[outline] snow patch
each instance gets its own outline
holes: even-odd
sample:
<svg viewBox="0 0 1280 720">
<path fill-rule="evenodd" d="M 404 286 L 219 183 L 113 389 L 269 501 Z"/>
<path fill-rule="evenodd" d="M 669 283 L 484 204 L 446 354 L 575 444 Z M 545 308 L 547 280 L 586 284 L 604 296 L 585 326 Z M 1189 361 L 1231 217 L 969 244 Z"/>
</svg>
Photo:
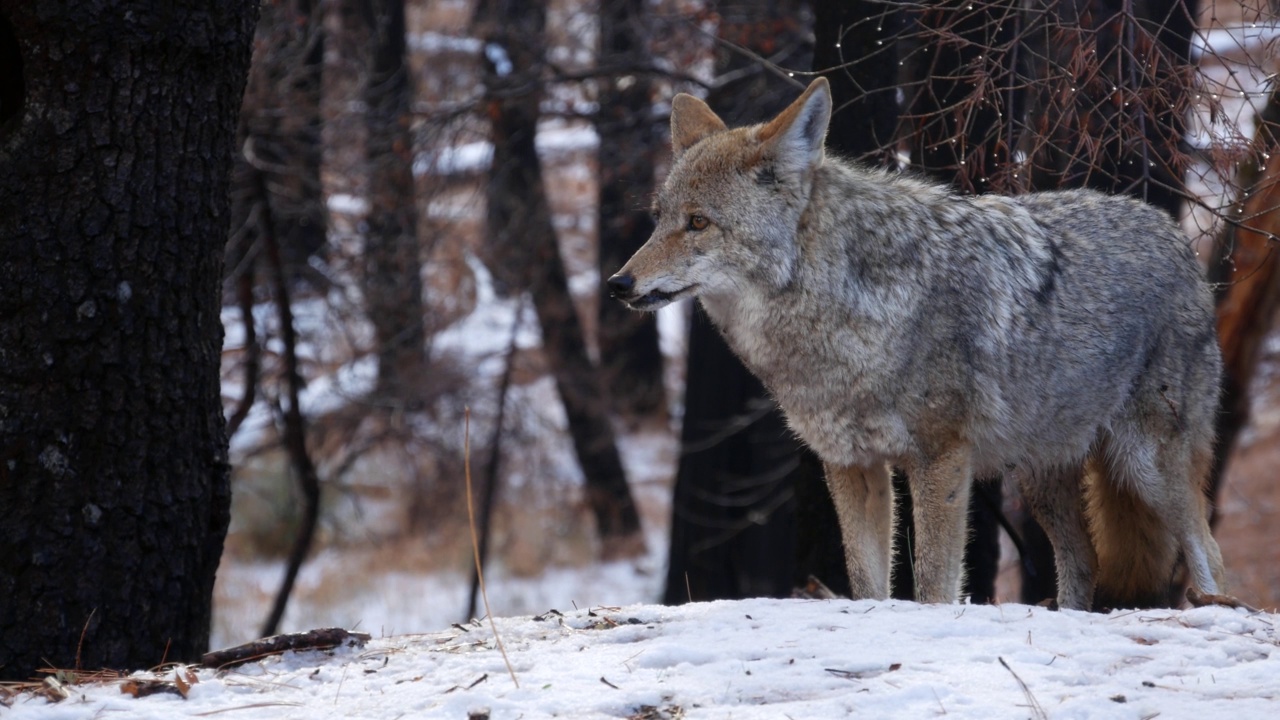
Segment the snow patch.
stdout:
<svg viewBox="0 0 1280 720">
<path fill-rule="evenodd" d="M 364 626 L 375 637 L 364 646 L 277 655 L 222 673 L 202 669 L 186 698 L 164 693 L 135 698 L 122 694 L 116 683 L 74 686 L 72 698 L 54 706 L 31 696 L 16 696 L 5 716 L 14 720 L 117 716 L 145 720 L 230 714 L 241 720 L 354 716 L 378 720 L 402 717 L 463 718 L 483 709 L 495 718 L 731 717 L 736 719 L 875 717 L 911 719 L 942 716 L 955 720 L 1028 717 L 1077 718 L 1273 718 L 1280 697 L 1277 616 L 1216 607 L 1191 610 L 1121 611 L 1106 615 L 1015 605 L 922 605 L 899 601 L 795 600 L 756 599 L 680 605 L 572 606 L 568 593 L 552 593 L 537 615 L 498 618 L 495 624 L 520 686 L 512 683 L 488 622 L 473 621 L 425 634 L 381 636 L 377 627 Z M 394 584 L 383 588 L 385 597 L 417 603 L 416 587 Z M 139 676 L 173 680 L 173 670 Z"/>
</svg>

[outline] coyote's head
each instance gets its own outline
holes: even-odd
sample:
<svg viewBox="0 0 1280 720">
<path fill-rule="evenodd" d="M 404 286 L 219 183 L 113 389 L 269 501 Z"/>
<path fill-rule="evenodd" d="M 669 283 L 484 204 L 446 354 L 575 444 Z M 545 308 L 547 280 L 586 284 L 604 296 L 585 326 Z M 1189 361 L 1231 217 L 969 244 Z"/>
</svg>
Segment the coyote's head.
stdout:
<svg viewBox="0 0 1280 720">
<path fill-rule="evenodd" d="M 653 205 L 657 227 L 648 242 L 607 282 L 612 295 L 636 310 L 655 310 L 677 300 L 698 295 L 730 293 L 747 281 L 778 287 L 788 284 L 797 259 L 796 232 L 808 202 L 816 169 L 820 166 L 832 103 L 827 80 L 819 78 L 789 107 L 767 124 L 731 129 L 701 100 L 686 94 L 677 95 L 672 102 L 671 127 L 674 164 Z"/>
</svg>

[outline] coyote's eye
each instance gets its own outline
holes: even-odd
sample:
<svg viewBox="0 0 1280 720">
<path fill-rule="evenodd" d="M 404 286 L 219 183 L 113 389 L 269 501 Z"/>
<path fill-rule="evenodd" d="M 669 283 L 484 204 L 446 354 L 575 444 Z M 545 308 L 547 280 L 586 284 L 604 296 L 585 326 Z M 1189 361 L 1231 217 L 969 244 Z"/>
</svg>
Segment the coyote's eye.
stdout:
<svg viewBox="0 0 1280 720">
<path fill-rule="evenodd" d="M 709 225 L 709 221 L 705 216 L 698 214 L 694 214 L 689 217 L 687 226 L 687 230 L 692 231 L 701 231 L 706 229 Z"/>
<path fill-rule="evenodd" d="M 659 222 L 661 217 L 661 211 L 657 209 L 652 209 L 650 215 L 651 213 L 651 218 L 655 224 Z"/>
</svg>

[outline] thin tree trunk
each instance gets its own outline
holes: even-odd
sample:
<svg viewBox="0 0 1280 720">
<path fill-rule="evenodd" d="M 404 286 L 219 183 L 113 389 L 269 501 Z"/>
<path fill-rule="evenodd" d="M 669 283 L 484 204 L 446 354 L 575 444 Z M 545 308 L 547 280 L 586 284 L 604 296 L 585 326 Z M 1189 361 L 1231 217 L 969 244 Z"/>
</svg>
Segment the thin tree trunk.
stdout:
<svg viewBox="0 0 1280 720">
<path fill-rule="evenodd" d="M 512 377 L 515 367 L 515 355 L 518 348 L 517 339 L 523 316 L 523 302 L 516 311 L 508 343 L 503 372 L 500 379 L 497 395 L 497 407 L 488 444 L 489 455 L 484 470 L 484 481 L 481 487 L 480 509 L 476 532 L 478 538 L 476 551 L 477 563 L 472 569 L 468 603 L 464 622 L 474 617 L 481 597 L 481 570 L 487 562 L 492 536 L 492 519 L 498 495 L 502 439 L 504 429 L 508 396 Z"/>
<path fill-rule="evenodd" d="M 1009 53 L 995 51 L 1015 38 L 1019 29 L 1020 3 L 1005 0 L 978 4 L 967 0 L 947 0 L 921 11 L 916 21 L 922 26 L 921 43 L 928 46 L 928 52 L 914 52 L 907 70 L 910 86 L 907 108 L 912 163 L 963 192 L 978 193 L 989 191 L 991 178 L 1010 164 L 1016 139 L 1002 121 L 1006 113 L 1016 116 L 1020 106 L 1020 92 L 1014 90 L 1011 97 L 1000 97 L 999 103 L 983 101 L 987 94 L 1002 95 L 1017 84 L 1012 80 L 1015 60 Z"/>
<path fill-rule="evenodd" d="M 300 569 L 310 550 L 319 512 L 319 482 L 305 446 L 306 426 L 297 400 L 302 379 L 296 360 L 297 340 L 290 303 L 291 280 L 310 274 L 306 259 L 323 249 L 327 224 L 320 188 L 320 108 L 324 39 L 321 18 L 311 0 L 273 0 L 266 4 L 255 35 L 256 52 L 245 96 L 239 132 L 240 150 L 232 173 L 232 214 L 235 231 L 227 250 L 228 259 L 252 267 L 261 260 L 279 313 L 285 363 L 282 415 L 284 445 L 301 493 L 302 507 L 298 526 L 283 578 L 262 629 L 263 636 L 273 634 L 279 626 Z M 247 286 L 243 277 L 237 284 L 242 297 Z"/>
<path fill-rule="evenodd" d="M 490 121 L 494 152 L 487 192 L 487 238 L 494 276 L 510 288 L 528 288 L 542 331 L 543 348 L 567 416 L 569 433 L 585 477 L 587 502 L 593 513 L 606 558 L 637 554 L 644 547 L 638 512 L 624 473 L 597 368 L 590 362 L 581 323 L 570 295 L 534 142 L 540 93 L 537 71 L 541 56 L 545 9 L 537 3 L 495 1 L 482 3 L 476 15 L 486 47 L 486 114 Z"/>
<path fill-rule="evenodd" d="M 367 0 L 373 41 L 372 67 L 365 95 L 368 108 L 368 130 L 367 149 L 370 171 L 368 228 L 365 239 L 363 287 L 369 320 L 373 323 L 379 361 L 376 393 L 380 402 L 402 403 L 414 396 L 415 379 L 424 371 L 425 357 L 424 307 L 414 178 L 412 173 L 413 145 L 410 113 L 413 87 L 405 60 L 405 10 L 403 0 Z"/>
<path fill-rule="evenodd" d="M 797 475 L 805 473 L 821 478 L 821 465 L 801 466 L 801 448 L 772 399 L 728 347 L 700 307 L 695 307 L 691 324 L 684 422 L 672 507 L 670 556 L 663 600 L 665 604 L 753 597 L 787 597 L 795 586 L 794 574 L 796 530 L 794 490 Z M 838 555 L 838 579 L 845 575 L 842 553 Z"/>
<path fill-rule="evenodd" d="M 287 404 L 283 409 L 283 435 L 284 445 L 302 496 L 303 508 L 294 543 L 287 561 L 283 580 L 260 634 L 264 637 L 274 635 L 277 631 L 301 567 L 310 551 L 319 517 L 320 497 L 320 483 L 306 446 L 306 423 L 300 408 L 300 392 L 302 383 L 297 354 L 297 337 L 292 310 L 287 271 L 276 230 L 277 220 L 270 211 L 268 191 L 263 173 L 257 172 L 255 183 L 263 210 L 259 213 L 260 231 L 271 275 L 273 293 L 281 330 L 281 339 L 284 346 L 284 379 Z"/>
<path fill-rule="evenodd" d="M 221 257 L 228 230 L 228 179 L 257 3 L 174 1 L 160 9 L 153 3 L 89 0 L 76 3 L 0 0 L 0 56 L 18 51 L 24 83 L 19 112 L 0 125 L 0 284 L 9 289 L 0 297 L 0 509 L 0 679 L 24 679 L 42 667 L 135 669 L 170 661 L 197 661 L 207 646 L 213 584 L 228 521 L 230 489 L 219 379 Z"/>
<path fill-rule="evenodd" d="M 323 251 L 327 241 L 328 217 L 323 195 L 320 174 L 322 157 L 321 142 L 322 119 L 321 108 L 325 38 L 319 0 L 295 0 L 295 14 L 303 31 L 298 39 L 301 57 L 289 74 L 290 90 L 282 117 L 286 146 L 285 158 L 297 168 L 286 176 L 283 192 L 277 192 L 274 209 L 283 222 L 279 223 L 281 248 L 287 263 L 309 269 L 308 258 Z M 287 204 L 280 202 L 286 198 L 293 201 Z"/>
<path fill-rule="evenodd" d="M 1047 91 L 1036 111 L 1050 130 L 1044 159 L 1037 162 L 1036 186 L 1041 189 L 1057 187 L 1084 187 L 1131 195 L 1162 208 L 1176 219 L 1186 195 L 1182 177 L 1184 170 L 1175 160 L 1186 133 L 1186 68 L 1195 21 L 1188 0 L 1133 2 L 1126 0 L 1061 0 L 1051 4 L 1044 16 L 1049 24 L 1039 34 L 1037 76 L 1049 77 L 1068 67 L 1073 74 L 1073 91 L 1065 94 L 1057 83 L 1043 83 Z"/>
<path fill-rule="evenodd" d="M 242 135 L 261 162 L 258 171 L 266 173 L 281 249 L 290 277 L 310 277 L 308 258 L 322 251 L 326 243 L 327 219 L 320 180 L 321 149 L 320 144 L 321 121 L 320 104 L 323 70 L 324 37 L 322 22 L 312 0 L 266 0 L 255 36 L 255 51 L 242 111 Z M 233 220 L 237 227 L 248 220 L 243 208 Z M 232 191 L 241 193 L 241 182 Z"/>
</svg>

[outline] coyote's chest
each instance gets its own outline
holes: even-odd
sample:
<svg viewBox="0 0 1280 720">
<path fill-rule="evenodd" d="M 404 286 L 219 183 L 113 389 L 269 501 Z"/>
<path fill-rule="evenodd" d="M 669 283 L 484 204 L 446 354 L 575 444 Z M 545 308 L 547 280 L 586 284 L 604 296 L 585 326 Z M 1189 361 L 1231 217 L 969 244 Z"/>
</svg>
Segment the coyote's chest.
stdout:
<svg viewBox="0 0 1280 720">
<path fill-rule="evenodd" d="M 901 457 L 913 449 L 911 434 L 897 401 L 889 367 L 875 361 L 883 355 L 873 328 L 870 335 L 848 328 L 832 334 L 829 318 L 820 322 L 820 315 L 775 299 L 739 296 L 731 299 L 701 298 L 704 307 L 740 360 L 760 379 L 780 405 L 791 427 L 824 461 L 843 465 L 864 464 Z"/>
</svg>

